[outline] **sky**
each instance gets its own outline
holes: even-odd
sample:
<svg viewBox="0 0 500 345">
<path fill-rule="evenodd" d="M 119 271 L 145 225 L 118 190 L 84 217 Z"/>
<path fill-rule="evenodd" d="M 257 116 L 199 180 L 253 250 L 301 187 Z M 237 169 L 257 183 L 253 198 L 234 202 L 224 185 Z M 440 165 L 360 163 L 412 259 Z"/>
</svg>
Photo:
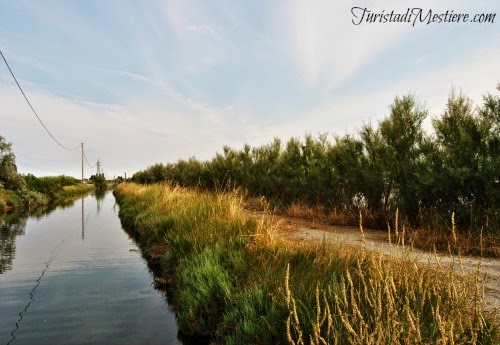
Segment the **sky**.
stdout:
<svg viewBox="0 0 500 345">
<path fill-rule="evenodd" d="M 0 0 L 0 48 L 24 91 L 43 123 L 64 149 L 51 138 L 31 111 L 4 63 L 0 59 L 0 134 L 12 144 L 19 172 L 42 176 L 64 174 L 81 178 L 81 142 L 85 151 L 84 174 L 86 178 L 95 173 L 97 159 L 108 178 L 132 174 L 156 163 L 166 163 L 193 157 L 203 160 L 210 159 L 226 145 L 239 150 L 245 143 L 255 146 L 267 144 L 277 137 L 286 142 L 289 138 L 328 133 L 332 141 L 335 135 L 354 134 L 365 123 L 376 124 L 389 114 L 389 107 L 397 96 L 412 94 L 430 111 L 424 127 L 432 133 L 431 119 L 442 115 L 452 87 L 461 91 L 479 106 L 485 93 L 498 94 L 495 88 L 500 79 L 500 2 L 495 0 L 390 1 L 380 0 L 362 1 L 278 0 L 274 1 L 170 0 L 42 0 L 38 1 Z M 401 19 L 408 9 L 425 17 L 431 11 L 443 20 L 429 23 L 415 19 L 411 22 L 391 22 L 387 15 L 393 11 Z M 446 11 L 452 14 L 468 14 L 469 22 L 451 22 L 444 20 Z M 475 14 L 496 14 L 493 23 L 471 22 Z M 383 14 L 374 22 L 367 22 L 363 13 Z"/>
</svg>

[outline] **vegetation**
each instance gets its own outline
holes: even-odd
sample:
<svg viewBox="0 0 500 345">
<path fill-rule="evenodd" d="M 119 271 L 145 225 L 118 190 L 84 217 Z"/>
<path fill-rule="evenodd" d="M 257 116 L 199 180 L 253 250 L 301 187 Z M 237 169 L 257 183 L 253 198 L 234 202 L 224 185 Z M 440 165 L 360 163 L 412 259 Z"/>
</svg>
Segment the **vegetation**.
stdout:
<svg viewBox="0 0 500 345">
<path fill-rule="evenodd" d="M 0 188 L 15 190 L 21 189 L 26 185 L 22 177 L 18 175 L 17 171 L 17 167 L 15 161 L 15 156 L 11 148 L 11 143 L 8 143 L 3 136 L 0 135 Z"/>
<path fill-rule="evenodd" d="M 246 144 L 240 151 L 226 147 L 211 160 L 202 161 L 192 158 L 174 163 L 154 165 L 133 175 L 132 180 L 139 183 L 153 183 L 169 180 L 181 185 L 213 190 L 230 185 L 243 189 L 251 196 L 264 196 L 272 203 L 284 209 L 298 205 L 319 210 L 337 220 L 352 225 L 357 223 L 358 216 L 361 211 L 368 227 L 383 229 L 393 226 L 392 216 L 398 209 L 405 226 L 419 230 L 420 243 L 427 241 L 446 249 L 449 243 L 440 236 L 451 227 L 451 214 L 455 213 L 455 224 L 461 238 L 473 239 L 475 248 L 479 247 L 479 235 L 490 236 L 491 252 L 497 252 L 500 233 L 500 180 L 500 96 L 485 95 L 482 106 L 475 108 L 471 100 L 461 93 L 451 92 L 445 109 L 441 116 L 433 119 L 434 134 L 425 132 L 422 125 L 429 112 L 411 95 L 396 98 L 390 108 L 390 114 L 376 125 L 366 124 L 355 135 L 335 136 L 332 143 L 324 133 L 315 138 L 307 134 L 304 139 L 292 138 L 285 143 L 276 138 L 272 143 L 253 148 Z"/>
<path fill-rule="evenodd" d="M 0 187 L 0 213 L 3 210 L 14 208 L 18 205 L 22 205 L 23 201 L 16 193 L 11 190 L 6 190 Z"/>
<path fill-rule="evenodd" d="M 91 176 L 90 179 L 94 184 L 95 187 L 97 191 L 103 191 L 107 189 L 107 181 L 103 173 L 99 173 Z"/>
<path fill-rule="evenodd" d="M 40 177 L 36 177 L 32 174 L 28 174 L 23 178 L 25 179 L 27 188 L 31 190 L 45 194 L 52 198 L 52 199 L 57 198 L 59 194 L 63 193 L 65 187 L 72 187 L 81 184 L 81 182 L 75 178 L 63 175 L 59 176 Z"/>
<path fill-rule="evenodd" d="M 181 333 L 203 335 L 211 338 L 214 343 L 237 344 L 374 344 L 469 343 L 492 344 L 500 342 L 497 316 L 485 312 L 478 276 L 458 276 L 450 269 L 418 265 L 414 262 L 373 254 L 361 249 L 342 247 L 331 244 L 314 245 L 282 243 L 272 235 L 275 224 L 267 216 L 257 221 L 247 218 L 242 208 L 243 197 L 237 192 L 211 192 L 185 188 L 169 184 L 141 185 L 123 182 L 113 191 L 120 206 L 119 215 L 125 228 L 136 238 L 150 262 L 159 267 L 160 271 L 156 281 L 166 283 L 171 289 L 171 300 L 177 313 Z"/>
<path fill-rule="evenodd" d="M 34 208 L 39 206 L 46 205 L 51 202 L 72 196 L 79 195 L 86 193 L 93 189 L 93 185 L 87 185 L 81 184 L 79 180 L 69 176 L 37 177 L 31 174 L 23 176 L 17 172 L 17 167 L 15 163 L 15 156 L 11 149 L 11 144 L 7 142 L 1 135 L 0 137 L 0 213 L 10 209 L 23 207 Z"/>
</svg>

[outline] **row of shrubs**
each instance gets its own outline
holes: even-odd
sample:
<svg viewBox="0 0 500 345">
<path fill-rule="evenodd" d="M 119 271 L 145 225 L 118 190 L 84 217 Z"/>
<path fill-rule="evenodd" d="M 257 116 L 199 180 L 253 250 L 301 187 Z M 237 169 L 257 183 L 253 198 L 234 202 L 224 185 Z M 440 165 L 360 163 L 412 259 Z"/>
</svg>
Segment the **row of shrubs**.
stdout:
<svg viewBox="0 0 500 345">
<path fill-rule="evenodd" d="M 26 187 L 31 190 L 42 193 L 48 195 L 52 198 L 56 198 L 58 194 L 64 191 L 64 187 L 71 186 L 75 186 L 81 184 L 81 181 L 73 177 L 63 175 L 57 176 L 37 177 L 31 174 L 24 175 L 24 179 L 26 182 Z"/>
<path fill-rule="evenodd" d="M 500 183 L 498 174 L 500 170 L 500 96 L 485 94 L 482 105 L 477 106 L 462 93 L 452 92 L 442 115 L 432 118 L 433 132 L 423 130 L 423 123 L 429 113 L 413 95 L 397 97 L 389 109 L 391 113 L 377 124 L 366 124 L 354 135 L 334 136 L 332 141 L 327 133 L 316 137 L 292 138 L 285 143 L 277 138 L 270 144 L 257 147 L 246 145 L 241 149 L 226 147 L 211 160 L 203 161 L 193 158 L 166 164 L 159 163 L 133 175 L 132 180 L 138 183 L 153 183 L 169 180 L 184 186 L 195 186 L 210 190 L 232 185 L 242 188 L 251 196 L 264 196 L 276 205 L 286 208 L 293 204 L 299 204 L 324 210 L 339 215 L 348 222 L 356 224 L 360 210 L 372 224 L 368 226 L 386 229 L 397 209 L 408 225 L 417 228 L 446 230 L 450 228 L 451 213 L 455 213 L 455 225 L 459 231 L 472 233 L 479 237 L 479 232 L 500 234 Z"/>
<path fill-rule="evenodd" d="M 188 189 L 168 184 L 142 185 L 122 182 L 113 192 L 120 207 L 119 214 L 124 228 L 138 241 L 144 254 L 156 269 L 156 282 L 168 285 L 170 301 L 177 314 L 180 334 L 205 337 L 206 343 L 225 344 L 435 344 L 461 343 L 493 344 L 499 341 L 498 325 L 494 315 L 484 313 L 484 303 L 476 277 L 457 278 L 452 270 L 443 268 L 436 271 L 429 266 L 420 266 L 414 262 L 372 254 L 364 250 L 324 243 L 319 245 L 285 243 L 273 236 L 275 225 L 267 215 L 260 219 L 249 219 L 242 208 L 243 199 L 238 192 L 218 193 Z"/>
<path fill-rule="evenodd" d="M 94 189 L 93 184 L 82 184 L 81 181 L 72 177 L 63 175 L 58 176 L 38 177 L 31 174 L 19 175 L 20 182 L 16 189 L 5 189 L 0 187 L 0 211 L 25 207 L 32 209 L 37 207 L 46 205 L 52 202 L 88 192 Z"/>
</svg>

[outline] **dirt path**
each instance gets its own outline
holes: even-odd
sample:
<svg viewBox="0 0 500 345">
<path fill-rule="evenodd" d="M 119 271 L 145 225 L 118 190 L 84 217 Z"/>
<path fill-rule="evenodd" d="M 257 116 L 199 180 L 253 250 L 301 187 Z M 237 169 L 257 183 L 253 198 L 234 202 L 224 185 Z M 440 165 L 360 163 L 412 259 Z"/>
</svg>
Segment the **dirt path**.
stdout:
<svg viewBox="0 0 500 345">
<path fill-rule="evenodd" d="M 487 310 L 499 310 L 500 306 L 500 259 L 469 257 L 462 257 L 461 261 L 457 258 L 452 258 L 446 254 L 436 254 L 405 246 L 388 243 L 386 232 L 368 229 L 364 229 L 365 242 L 358 227 L 344 226 L 334 226 L 286 216 L 274 216 L 279 223 L 277 227 L 277 235 L 286 240 L 297 242 L 303 241 L 314 242 L 328 241 L 343 244 L 360 246 L 372 251 L 388 255 L 403 257 L 424 264 L 438 265 L 437 260 L 444 268 L 454 264 L 454 272 L 462 272 L 462 267 L 465 274 L 474 274 L 480 269 L 480 276 L 485 282 L 485 301 Z M 252 217 L 262 217 L 263 213 L 251 212 Z"/>
</svg>

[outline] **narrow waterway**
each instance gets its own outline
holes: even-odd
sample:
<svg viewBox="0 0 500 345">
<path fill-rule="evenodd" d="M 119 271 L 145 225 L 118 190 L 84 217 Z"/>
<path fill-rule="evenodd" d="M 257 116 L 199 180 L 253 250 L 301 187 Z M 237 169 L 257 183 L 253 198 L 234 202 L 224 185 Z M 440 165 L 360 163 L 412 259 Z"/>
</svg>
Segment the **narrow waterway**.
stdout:
<svg viewBox="0 0 500 345">
<path fill-rule="evenodd" d="M 175 317 L 166 304 L 165 296 L 153 287 L 153 278 L 137 246 L 122 229 L 118 216 L 118 208 L 111 192 L 99 197 L 90 195 L 71 204 L 37 216 L 28 216 L 0 218 L 0 344 L 179 344 Z"/>
</svg>

